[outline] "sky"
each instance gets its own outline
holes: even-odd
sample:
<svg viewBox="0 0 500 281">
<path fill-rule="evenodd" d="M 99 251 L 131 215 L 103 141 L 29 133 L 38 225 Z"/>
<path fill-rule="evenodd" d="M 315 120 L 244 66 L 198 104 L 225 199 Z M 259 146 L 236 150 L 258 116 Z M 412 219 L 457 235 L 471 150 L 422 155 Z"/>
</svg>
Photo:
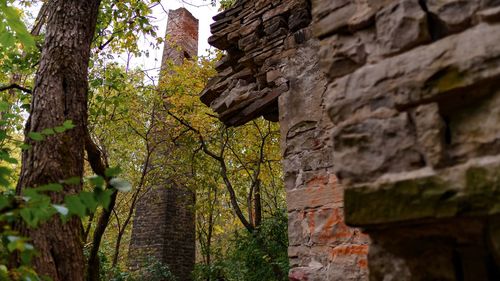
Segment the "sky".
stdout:
<svg viewBox="0 0 500 281">
<path fill-rule="evenodd" d="M 211 0 L 162 0 L 162 4 L 163 8 L 159 5 L 154 8 L 153 15 L 156 19 L 152 21 L 154 25 L 158 26 L 157 32 L 159 36 L 164 38 L 165 34 L 168 17 L 164 10 L 174 10 L 178 8 L 183 7 L 190 11 L 199 21 L 199 55 L 205 55 L 210 47 L 207 41 L 210 34 L 210 25 L 213 21 L 212 17 L 218 13 L 218 6 L 214 7 L 210 5 Z M 156 50 L 152 49 L 145 39 L 140 41 L 139 45 L 142 50 L 149 50 L 149 57 L 144 56 L 132 59 L 131 66 L 141 67 L 143 69 L 151 69 L 147 71 L 150 76 L 157 77 L 160 66 L 163 49 L 163 46 Z M 126 60 L 125 55 L 122 60 Z"/>
<path fill-rule="evenodd" d="M 156 31 L 158 36 L 164 38 L 165 34 L 168 17 L 167 10 L 174 10 L 183 7 L 190 11 L 199 21 L 199 46 L 198 55 L 206 55 L 209 48 L 211 48 L 207 42 L 210 35 L 210 25 L 213 21 L 212 17 L 218 13 L 219 5 L 214 7 L 210 4 L 212 0 L 161 0 L 162 6 L 158 5 L 153 8 L 153 17 L 152 24 L 158 27 Z M 151 41 L 143 38 L 138 42 L 140 50 L 149 51 L 149 57 L 143 56 L 131 59 L 129 66 L 142 68 L 147 72 L 149 77 L 155 78 L 157 80 L 159 72 L 163 49 L 163 43 L 157 50 L 149 46 Z M 36 16 L 41 6 L 41 2 L 39 2 L 27 11 L 33 18 Z M 118 62 L 125 64 L 127 63 L 127 54 L 122 54 L 115 57 Z"/>
</svg>

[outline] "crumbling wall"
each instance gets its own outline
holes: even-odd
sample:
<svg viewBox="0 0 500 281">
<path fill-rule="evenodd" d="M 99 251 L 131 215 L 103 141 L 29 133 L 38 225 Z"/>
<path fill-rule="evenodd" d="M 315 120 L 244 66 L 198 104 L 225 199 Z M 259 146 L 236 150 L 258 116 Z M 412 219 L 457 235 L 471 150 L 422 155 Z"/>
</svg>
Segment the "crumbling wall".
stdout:
<svg viewBox="0 0 500 281">
<path fill-rule="evenodd" d="M 499 115 L 500 85 L 500 1 L 474 0 L 465 1 L 411 0 L 392 0 L 326 1 L 314 0 L 313 5 L 314 35 L 321 40 L 320 59 L 322 68 L 328 79 L 325 109 L 333 122 L 331 155 L 335 172 L 345 187 L 345 215 L 347 224 L 364 228 L 372 240 L 368 261 L 371 280 L 500 280 L 498 216 L 500 199 L 499 179 L 500 155 Z"/>
<path fill-rule="evenodd" d="M 141 267 L 153 260 L 159 261 L 169 266 L 172 273 L 181 281 L 191 280 L 191 276 L 195 263 L 196 240 L 195 229 L 195 197 L 194 192 L 185 187 L 174 183 L 171 179 L 172 175 L 162 174 L 162 165 L 171 155 L 172 145 L 169 141 L 171 130 L 167 124 L 165 110 L 161 106 L 155 110 L 156 122 L 160 123 L 152 131 L 152 139 L 149 147 L 156 147 L 152 156 L 150 169 L 154 168 L 160 172 L 149 182 L 150 186 L 138 201 L 134 218 L 131 240 L 129 250 L 129 263 L 134 268 Z M 181 8 L 169 12 L 165 44 L 162 61 L 162 70 L 166 72 L 169 64 L 181 64 L 186 59 L 194 58 L 197 54 L 198 44 L 198 21 L 187 9 Z"/>
<path fill-rule="evenodd" d="M 229 54 L 218 65 L 219 74 L 202 94 L 202 100 L 216 111 L 227 125 L 240 125 L 260 115 L 275 117 L 278 112 L 282 135 L 282 147 L 289 214 L 289 252 L 292 268 L 290 274 L 291 280 L 463 280 L 500 280 L 500 171 L 500 119 L 500 1 L 496 0 L 315 0 L 307 1 L 238 1 L 235 7 L 217 16 L 210 42 Z M 297 18 L 303 20 L 296 28 L 292 27 Z M 338 178 L 345 190 L 337 183 Z"/>
<path fill-rule="evenodd" d="M 281 129 L 283 161 L 287 194 L 289 225 L 289 255 L 292 268 L 290 275 L 291 280 L 364 280 L 367 275 L 367 237 L 357 229 L 347 227 L 343 221 L 343 190 L 338 184 L 333 171 L 332 144 L 331 138 L 333 125 L 325 109 L 326 78 L 321 72 L 318 61 L 319 41 L 312 37 L 310 2 L 305 0 L 262 1 L 240 1 L 232 8 L 215 17 L 216 22 L 212 26 L 213 36 L 208 40 L 212 45 L 227 52 L 217 66 L 218 76 L 212 79 L 200 98 L 218 113 L 221 120 L 230 126 L 240 125 L 262 115 L 271 120 L 279 120 Z"/>
</svg>

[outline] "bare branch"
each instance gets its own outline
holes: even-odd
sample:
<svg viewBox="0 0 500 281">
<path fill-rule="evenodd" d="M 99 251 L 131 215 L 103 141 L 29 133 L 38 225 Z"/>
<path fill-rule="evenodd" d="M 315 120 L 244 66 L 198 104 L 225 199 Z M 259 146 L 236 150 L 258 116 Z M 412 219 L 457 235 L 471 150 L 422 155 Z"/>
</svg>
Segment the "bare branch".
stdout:
<svg viewBox="0 0 500 281">
<path fill-rule="evenodd" d="M 17 89 L 27 93 L 30 94 L 32 94 L 32 90 L 19 85 L 15 83 L 5 86 L 0 86 L 0 92 L 13 89 Z"/>
<path fill-rule="evenodd" d="M 219 155 L 209 150 L 207 146 L 201 133 L 197 129 L 193 127 L 186 121 L 176 116 L 168 110 L 167 113 L 180 123 L 198 135 L 199 140 L 203 152 L 218 162 L 220 166 L 221 170 L 221 176 L 225 184 L 229 194 L 231 204 L 236 214 L 240 221 L 245 227 L 249 232 L 253 232 L 254 228 L 252 224 L 245 218 L 237 201 L 237 197 L 232 184 L 228 176 L 227 167 L 223 155 L 228 140 L 226 137 L 226 141 L 222 143 L 221 152 Z"/>
</svg>

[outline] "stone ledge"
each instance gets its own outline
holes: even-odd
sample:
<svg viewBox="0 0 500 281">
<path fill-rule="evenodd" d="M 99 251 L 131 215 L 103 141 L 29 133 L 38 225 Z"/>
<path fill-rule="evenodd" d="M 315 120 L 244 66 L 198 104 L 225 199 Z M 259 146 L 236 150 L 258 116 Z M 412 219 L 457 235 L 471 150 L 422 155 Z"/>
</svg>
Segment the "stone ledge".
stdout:
<svg viewBox="0 0 500 281">
<path fill-rule="evenodd" d="M 493 156 L 473 159 L 464 164 L 437 171 L 428 168 L 411 172 L 383 176 L 374 183 L 354 186 L 345 190 L 345 211 L 346 223 L 351 226 L 372 227 L 401 222 L 410 223 L 418 223 L 425 220 L 466 216 L 484 216 L 500 214 L 500 156 Z"/>
</svg>

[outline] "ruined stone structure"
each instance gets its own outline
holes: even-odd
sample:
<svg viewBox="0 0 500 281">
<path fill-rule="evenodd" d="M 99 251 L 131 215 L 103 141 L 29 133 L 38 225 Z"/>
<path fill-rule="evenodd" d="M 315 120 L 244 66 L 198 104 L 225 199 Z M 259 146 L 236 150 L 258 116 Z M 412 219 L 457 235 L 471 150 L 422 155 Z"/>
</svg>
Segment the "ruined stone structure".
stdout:
<svg viewBox="0 0 500 281">
<path fill-rule="evenodd" d="M 232 8 L 215 17 L 210 44 L 228 52 L 218 65 L 219 75 L 211 81 L 201 96 L 202 101 L 214 109 L 228 126 L 237 126 L 261 115 L 274 120 L 279 113 L 289 216 L 289 255 L 291 262 L 290 280 L 464 280 L 500 280 L 500 125 L 498 112 L 500 105 L 500 1 L 496 0 L 287 0 L 241 0 Z"/>
<path fill-rule="evenodd" d="M 151 259 L 155 259 L 167 265 L 179 281 L 186 281 L 191 280 L 190 276 L 195 264 L 195 214 L 194 210 L 195 198 L 194 193 L 186 188 L 177 185 L 168 179 L 172 175 L 162 175 L 155 178 L 151 188 L 141 197 L 137 204 L 129 252 L 129 262 L 132 267 L 138 267 Z M 197 54 L 198 44 L 198 21 L 187 9 L 182 8 L 169 12 L 165 44 L 161 68 L 165 69 L 169 63 L 180 64 L 186 59 L 194 58 Z M 162 140 L 168 137 L 168 126 L 160 125 L 154 133 L 153 140 L 157 146 L 152 165 L 159 165 L 161 171 L 162 159 L 170 157 L 170 143 Z M 165 120 L 161 109 L 157 111 L 158 120 Z"/>
</svg>

